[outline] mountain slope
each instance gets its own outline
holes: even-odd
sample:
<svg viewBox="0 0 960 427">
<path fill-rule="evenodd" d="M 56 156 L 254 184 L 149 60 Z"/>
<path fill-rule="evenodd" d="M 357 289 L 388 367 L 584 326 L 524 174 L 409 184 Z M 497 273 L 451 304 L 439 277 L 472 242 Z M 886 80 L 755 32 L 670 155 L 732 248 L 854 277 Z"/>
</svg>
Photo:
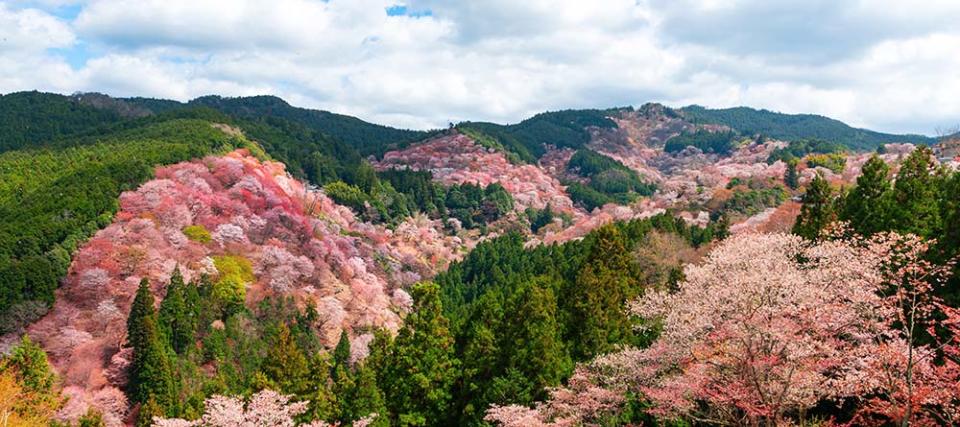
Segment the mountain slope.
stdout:
<svg viewBox="0 0 960 427">
<path fill-rule="evenodd" d="M 205 121 L 177 119 L 159 123 L 106 136 L 98 142 L 65 148 L 44 148 L 9 151 L 0 155 L 0 216 L 4 219 L 0 224 L 0 324 L 5 332 L 16 329 L 44 311 L 44 306 L 53 303 L 53 294 L 70 261 L 70 255 L 80 242 L 108 223 L 117 209 L 117 198 L 122 192 L 133 188 L 150 178 L 154 165 L 164 165 L 242 147 L 256 148 L 240 135 L 229 134 Z"/>
<path fill-rule="evenodd" d="M 917 144 L 931 144 L 936 142 L 935 138 L 919 135 L 896 135 L 855 128 L 837 120 L 822 116 L 809 114 L 787 114 L 744 107 L 721 109 L 709 109 L 701 106 L 693 105 L 678 110 L 684 118 L 694 123 L 726 125 L 745 135 L 761 134 L 765 136 L 788 141 L 811 138 L 822 139 L 842 144 L 853 150 L 873 150 L 882 144 L 907 142 Z"/>
</svg>

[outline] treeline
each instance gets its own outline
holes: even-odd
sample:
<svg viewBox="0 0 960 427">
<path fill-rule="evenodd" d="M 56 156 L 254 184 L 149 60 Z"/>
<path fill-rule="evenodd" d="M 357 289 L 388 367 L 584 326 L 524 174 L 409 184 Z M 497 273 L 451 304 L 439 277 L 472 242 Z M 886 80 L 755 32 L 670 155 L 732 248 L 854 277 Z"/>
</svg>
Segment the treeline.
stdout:
<svg viewBox="0 0 960 427">
<path fill-rule="evenodd" d="M 744 107 L 721 109 L 710 109 L 695 105 L 679 109 L 685 119 L 695 123 L 704 123 L 725 125 L 745 135 L 762 135 L 782 140 L 790 141 L 808 139 L 819 139 L 833 141 L 852 150 L 873 150 L 877 147 L 886 143 L 907 142 L 918 144 L 930 144 L 936 142 L 934 138 L 918 135 L 895 135 L 853 128 L 842 122 L 822 116 L 807 114 L 786 114 Z"/>
<path fill-rule="evenodd" d="M 105 131 L 113 124 L 124 119 L 114 111 L 100 109 L 78 103 L 64 96 L 37 92 L 20 92 L 0 96 L 0 152 L 18 149 L 34 145 L 39 141 L 48 142 L 79 133 L 94 131 Z"/>
<path fill-rule="evenodd" d="M 87 238 L 99 229 L 109 224 L 118 208 L 117 199 L 122 191 L 130 190 L 152 177 L 154 166 L 174 163 L 242 147 L 258 150 L 244 139 L 227 135 L 206 121 L 177 119 L 124 131 L 95 142 L 59 149 L 46 148 L 11 151 L 0 154 L 0 215 L 4 220 L 0 225 L 0 328 L 5 332 L 13 331 L 45 312 L 54 299 L 54 292 L 68 268 L 72 252 Z"/>
<path fill-rule="evenodd" d="M 653 338 L 650 334 L 637 333 L 634 322 L 625 314 L 624 304 L 650 287 L 669 286 L 681 277 L 680 267 L 660 259 L 644 264 L 638 262 L 634 251 L 647 245 L 651 234 L 677 235 L 684 246 L 694 247 L 727 233 L 714 224 L 704 229 L 688 226 L 681 220 L 662 215 L 650 219 L 610 224 L 593 231 L 582 240 L 563 244 L 525 248 L 523 236 L 513 233 L 480 244 L 463 260 L 435 278 L 441 289 L 444 312 L 449 319 L 455 342 L 454 355 L 461 364 L 461 373 L 452 390 L 446 425 L 480 425 L 484 413 L 490 404 L 520 403 L 529 404 L 545 397 L 545 387 L 558 385 L 570 376 L 575 362 L 583 361 L 623 344 L 643 345 Z M 683 250 L 659 248 L 652 252 Z"/>
<path fill-rule="evenodd" d="M 353 208 L 365 221 L 395 223 L 419 211 L 435 219 L 457 219 L 461 226 L 468 228 L 482 227 L 501 218 L 514 208 L 513 198 L 502 185 L 496 183 L 483 187 L 469 183 L 447 186 L 435 182 L 430 171 L 417 171 L 406 169 L 393 169 L 376 173 L 367 163 L 359 169 L 357 185 L 351 185 L 338 181 L 323 186 L 324 192 L 338 203 Z"/>
<path fill-rule="evenodd" d="M 867 236 L 886 231 L 909 233 L 938 242 L 931 248 L 930 259 L 936 262 L 945 262 L 960 254 L 960 192 L 960 172 L 952 171 L 936 164 L 931 149 L 925 146 L 918 146 L 901 164 L 894 181 L 891 169 L 878 155 L 873 157 L 865 163 L 854 187 L 847 191 L 834 189 L 819 175 L 809 184 L 803 197 L 802 211 L 793 228 L 794 233 L 811 239 L 820 237 L 828 225 L 837 220 L 846 222 L 851 229 L 859 234 Z M 950 285 L 945 287 L 950 302 L 955 305 L 960 304 L 960 285 L 955 274 Z"/>
<path fill-rule="evenodd" d="M 583 148 L 576 151 L 567 164 L 567 170 L 586 179 L 586 184 L 578 181 L 564 182 L 568 186 L 567 191 L 573 201 L 579 204 L 589 211 L 608 203 L 627 204 L 634 201 L 637 197 L 651 195 L 656 189 L 655 185 L 643 181 L 637 173 L 616 160 L 588 149 Z"/>
<path fill-rule="evenodd" d="M 691 133 L 684 133 L 669 139 L 665 145 L 664 150 L 669 153 L 674 153 L 679 152 L 689 146 L 693 146 L 705 153 L 710 153 L 722 155 L 728 155 L 732 152 L 736 145 L 737 134 L 731 131 L 725 132 L 714 132 L 706 130 L 698 130 Z"/>
<path fill-rule="evenodd" d="M 457 129 L 471 136 L 482 134 L 487 137 L 481 137 L 490 147 L 502 147 L 522 162 L 535 163 L 546 151 L 546 144 L 562 148 L 580 149 L 590 141 L 588 127 L 607 128 L 615 128 L 617 124 L 607 117 L 617 110 L 563 110 L 561 111 L 540 113 L 519 123 L 511 125 L 502 125 L 484 122 L 463 122 L 457 125 Z"/>
<path fill-rule="evenodd" d="M 605 225 L 579 242 L 525 249 L 521 235 L 514 233 L 480 244 L 467 258 L 439 276 L 437 284 L 425 283 L 412 287 L 413 306 L 396 338 L 382 331 L 360 331 L 374 334 L 366 353 L 353 345 L 345 332 L 332 352 L 322 348 L 317 338 L 323 320 L 311 304 L 301 312 L 291 298 L 268 298 L 252 309 L 240 304 L 229 278 L 200 278 L 194 283 L 184 283 L 178 271 L 173 274 L 157 310 L 150 284 L 143 280 L 129 314 L 127 342 L 133 349 L 128 396 L 140 409 L 138 424 L 145 425 L 153 416 L 195 419 L 203 413 L 203 400 L 212 394 L 249 395 L 266 387 L 311 403 L 302 418 L 347 424 L 376 412 L 373 426 L 481 425 L 483 415 L 490 403 L 529 403 L 544 397 L 544 387 L 558 385 L 570 375 L 574 364 L 623 344 L 644 344 L 653 337 L 637 333 L 623 308 L 626 301 L 652 286 L 668 286 L 680 279 L 680 265 L 666 262 L 637 263 L 632 250 L 648 244 L 651 233 L 678 236 L 677 243 L 690 248 L 724 233 L 711 227 L 702 230 L 670 217 L 660 216 L 651 219 Z"/>
</svg>

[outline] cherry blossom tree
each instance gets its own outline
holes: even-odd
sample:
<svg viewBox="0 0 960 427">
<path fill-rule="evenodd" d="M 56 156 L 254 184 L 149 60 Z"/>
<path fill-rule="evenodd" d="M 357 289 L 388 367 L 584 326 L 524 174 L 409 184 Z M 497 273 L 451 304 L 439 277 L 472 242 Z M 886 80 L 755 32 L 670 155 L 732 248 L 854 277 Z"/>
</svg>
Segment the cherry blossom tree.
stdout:
<svg viewBox="0 0 960 427">
<path fill-rule="evenodd" d="M 153 426 L 158 427 L 293 427 L 297 425 L 307 427 L 338 426 L 321 420 L 300 424 L 295 421 L 296 417 L 304 413 L 307 409 L 307 402 L 292 402 L 289 396 L 283 395 L 271 390 L 263 390 L 253 395 L 246 403 L 242 398 L 217 395 L 205 400 L 205 411 L 200 419 L 191 421 L 180 419 L 155 418 Z M 364 427 L 370 424 L 377 414 L 371 414 L 352 423 L 353 427 Z"/>
<path fill-rule="evenodd" d="M 662 327 L 660 338 L 646 349 L 629 348 L 600 357 L 578 369 L 579 380 L 612 392 L 640 394 L 652 404 L 651 414 L 664 417 L 680 417 L 698 422 L 733 425 L 786 424 L 804 420 L 806 413 L 820 402 L 862 398 L 854 423 L 879 424 L 892 421 L 902 425 L 938 425 L 956 423 L 960 412 L 960 371 L 957 364 L 960 315 L 934 295 L 933 288 L 944 280 L 952 265 L 934 265 L 923 259 L 929 245 L 912 236 L 881 235 L 870 239 L 828 240 L 810 243 L 788 234 L 743 234 L 726 240 L 707 256 L 702 264 L 687 267 L 678 291 L 651 291 L 630 305 L 630 311 L 644 320 L 644 327 Z M 490 408 L 487 419 L 503 425 L 536 425 L 532 420 L 551 425 L 590 423 L 595 413 L 589 404 L 573 403 L 575 409 L 557 413 L 555 407 L 564 407 L 563 392 L 552 391 L 551 399 L 532 408 L 511 406 Z M 564 392 L 573 394 L 579 385 L 571 382 Z"/>
</svg>

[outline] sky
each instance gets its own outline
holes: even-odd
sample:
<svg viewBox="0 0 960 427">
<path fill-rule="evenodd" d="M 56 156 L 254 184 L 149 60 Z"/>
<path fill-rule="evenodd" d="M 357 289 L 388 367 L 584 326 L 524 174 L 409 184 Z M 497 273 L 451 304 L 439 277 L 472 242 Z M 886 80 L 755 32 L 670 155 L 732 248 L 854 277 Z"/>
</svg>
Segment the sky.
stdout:
<svg viewBox="0 0 960 427">
<path fill-rule="evenodd" d="M 398 127 L 425 129 L 469 119 L 513 123 L 542 111 L 572 108 L 601 108 L 659 102 L 676 107 L 693 104 L 719 108 L 743 105 L 790 113 L 815 113 L 837 118 L 855 126 L 884 131 L 933 135 L 960 123 L 960 1 L 844 0 L 449 0 L 0 0 L 0 94 L 30 89 L 63 93 L 95 91 L 117 96 L 146 96 L 184 101 L 208 94 L 231 96 L 274 94 L 297 106 L 324 109 Z"/>
</svg>

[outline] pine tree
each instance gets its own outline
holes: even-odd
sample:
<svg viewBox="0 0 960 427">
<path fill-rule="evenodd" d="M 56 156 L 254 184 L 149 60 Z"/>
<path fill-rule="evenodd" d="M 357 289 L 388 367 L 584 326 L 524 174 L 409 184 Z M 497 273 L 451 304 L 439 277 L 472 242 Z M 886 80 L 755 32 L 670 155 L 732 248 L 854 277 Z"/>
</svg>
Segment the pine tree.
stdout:
<svg viewBox="0 0 960 427">
<path fill-rule="evenodd" d="M 453 340 L 449 330 L 447 319 L 443 316 L 438 285 L 431 283 L 424 283 L 413 287 L 414 306 L 399 333 L 385 367 L 383 391 L 387 398 L 387 406 L 391 413 L 392 422 L 399 426 L 442 424 L 447 419 L 452 387 L 458 376 L 459 363 L 454 355 Z"/>
<path fill-rule="evenodd" d="M 526 393 L 535 399 L 543 398 L 546 387 L 559 385 L 561 380 L 572 372 L 573 363 L 560 334 L 560 326 L 557 320 L 557 301 L 553 291 L 542 280 L 526 284 L 514 295 L 512 303 L 513 307 L 507 318 L 515 320 L 506 332 L 506 340 L 500 347 L 509 351 L 507 365 L 521 373 L 527 384 Z M 533 401 L 519 401 L 524 404 L 529 404 Z"/>
<path fill-rule="evenodd" d="M 153 398 L 156 404 L 165 409 L 173 406 L 177 394 L 171 363 L 168 356 L 168 348 L 157 323 L 157 314 L 154 307 L 154 300 L 147 279 L 141 281 L 128 318 L 128 342 L 133 348 L 133 359 L 129 384 L 132 401 L 144 403 Z"/>
<path fill-rule="evenodd" d="M 51 394 L 56 381 L 56 377 L 51 368 L 46 354 L 40 346 L 32 342 L 28 335 L 24 335 L 18 345 L 14 347 L 9 355 L 2 359 L 0 370 L 12 369 L 15 373 L 17 380 L 26 390 L 40 394 Z"/>
<path fill-rule="evenodd" d="M 152 427 L 154 417 L 166 417 L 164 409 L 155 398 L 151 397 L 140 407 L 136 420 L 135 427 Z"/>
<path fill-rule="evenodd" d="M 340 411 L 337 405 L 336 397 L 333 392 L 332 387 L 330 358 L 328 353 L 318 353 L 309 361 L 309 371 L 307 379 L 307 383 L 310 390 L 300 396 L 309 401 L 308 409 L 306 415 L 310 419 L 329 420 L 338 419 L 338 414 Z"/>
<path fill-rule="evenodd" d="M 170 283 L 167 287 L 167 293 L 160 305 L 159 315 L 160 323 L 171 347 L 177 354 L 183 354 L 194 341 L 195 326 L 191 311 L 187 308 L 185 292 L 186 287 L 178 267 L 172 275 Z"/>
<path fill-rule="evenodd" d="M 819 173 L 809 185 L 803 197 L 803 204 L 799 215 L 792 229 L 793 233 L 807 239 L 818 239 L 825 227 L 835 220 L 833 205 L 833 195 L 829 184 Z"/>
<path fill-rule="evenodd" d="M 349 398 L 346 406 L 343 412 L 351 422 L 374 413 L 378 415 L 370 425 L 374 427 L 384 427 L 389 426 L 389 420 L 385 402 L 383 395 L 377 384 L 376 373 L 372 368 L 363 363 L 358 366 L 354 375 L 355 379 L 354 385 L 349 394 Z"/>
<path fill-rule="evenodd" d="M 903 161 L 894 184 L 893 197 L 894 208 L 893 213 L 893 229 L 902 233 L 910 233 L 925 237 L 937 236 L 942 229 L 939 204 L 939 183 L 934 175 L 935 165 L 931 162 L 932 152 L 929 147 L 919 146 Z"/>
<path fill-rule="evenodd" d="M 636 296 L 639 290 L 633 263 L 627 250 L 623 235 L 615 225 L 610 224 L 597 229 L 595 242 L 588 257 L 578 273 L 575 281 L 569 290 L 567 305 L 570 311 L 570 323 L 567 329 L 571 336 L 573 354 L 579 359 L 586 359 L 600 353 L 610 350 L 617 344 L 628 342 L 633 338 L 632 327 L 624 309 L 626 302 Z"/>
<path fill-rule="evenodd" d="M 153 316 L 155 312 L 154 299 L 148 280 L 144 277 L 140 282 L 137 292 L 130 311 L 127 323 L 127 344 L 135 349 L 140 348 L 144 348 L 144 338 L 143 325 L 148 317 Z"/>
<path fill-rule="evenodd" d="M 857 179 L 857 185 L 845 198 L 843 209 L 840 213 L 840 219 L 848 221 L 851 227 L 860 234 L 868 236 L 880 231 L 887 230 L 891 207 L 891 184 L 888 177 L 889 167 L 879 156 L 873 156 L 864 164 L 861 174 Z"/>
<path fill-rule="evenodd" d="M 351 350 L 349 336 L 346 330 L 342 330 L 340 338 L 333 352 L 333 361 L 335 366 L 349 366 Z"/>
<path fill-rule="evenodd" d="M 290 329 L 283 323 L 279 329 L 276 340 L 269 350 L 262 366 L 262 370 L 269 380 L 273 382 L 284 393 L 300 395 L 310 389 L 306 381 L 309 374 L 309 369 L 307 360 L 290 333 Z"/>
<path fill-rule="evenodd" d="M 797 159 L 792 159 L 787 162 L 787 168 L 785 172 L 784 179 L 784 183 L 790 188 L 796 190 L 799 186 L 799 176 L 797 170 Z"/>
<path fill-rule="evenodd" d="M 132 400 L 142 403 L 154 399 L 159 407 L 165 412 L 176 405 L 177 390 L 170 359 L 168 355 L 169 348 L 163 341 L 156 322 L 156 316 L 152 315 L 146 318 L 142 326 L 143 338 L 143 348 L 134 348 L 134 358 L 132 382 L 135 386 Z"/>
</svg>

